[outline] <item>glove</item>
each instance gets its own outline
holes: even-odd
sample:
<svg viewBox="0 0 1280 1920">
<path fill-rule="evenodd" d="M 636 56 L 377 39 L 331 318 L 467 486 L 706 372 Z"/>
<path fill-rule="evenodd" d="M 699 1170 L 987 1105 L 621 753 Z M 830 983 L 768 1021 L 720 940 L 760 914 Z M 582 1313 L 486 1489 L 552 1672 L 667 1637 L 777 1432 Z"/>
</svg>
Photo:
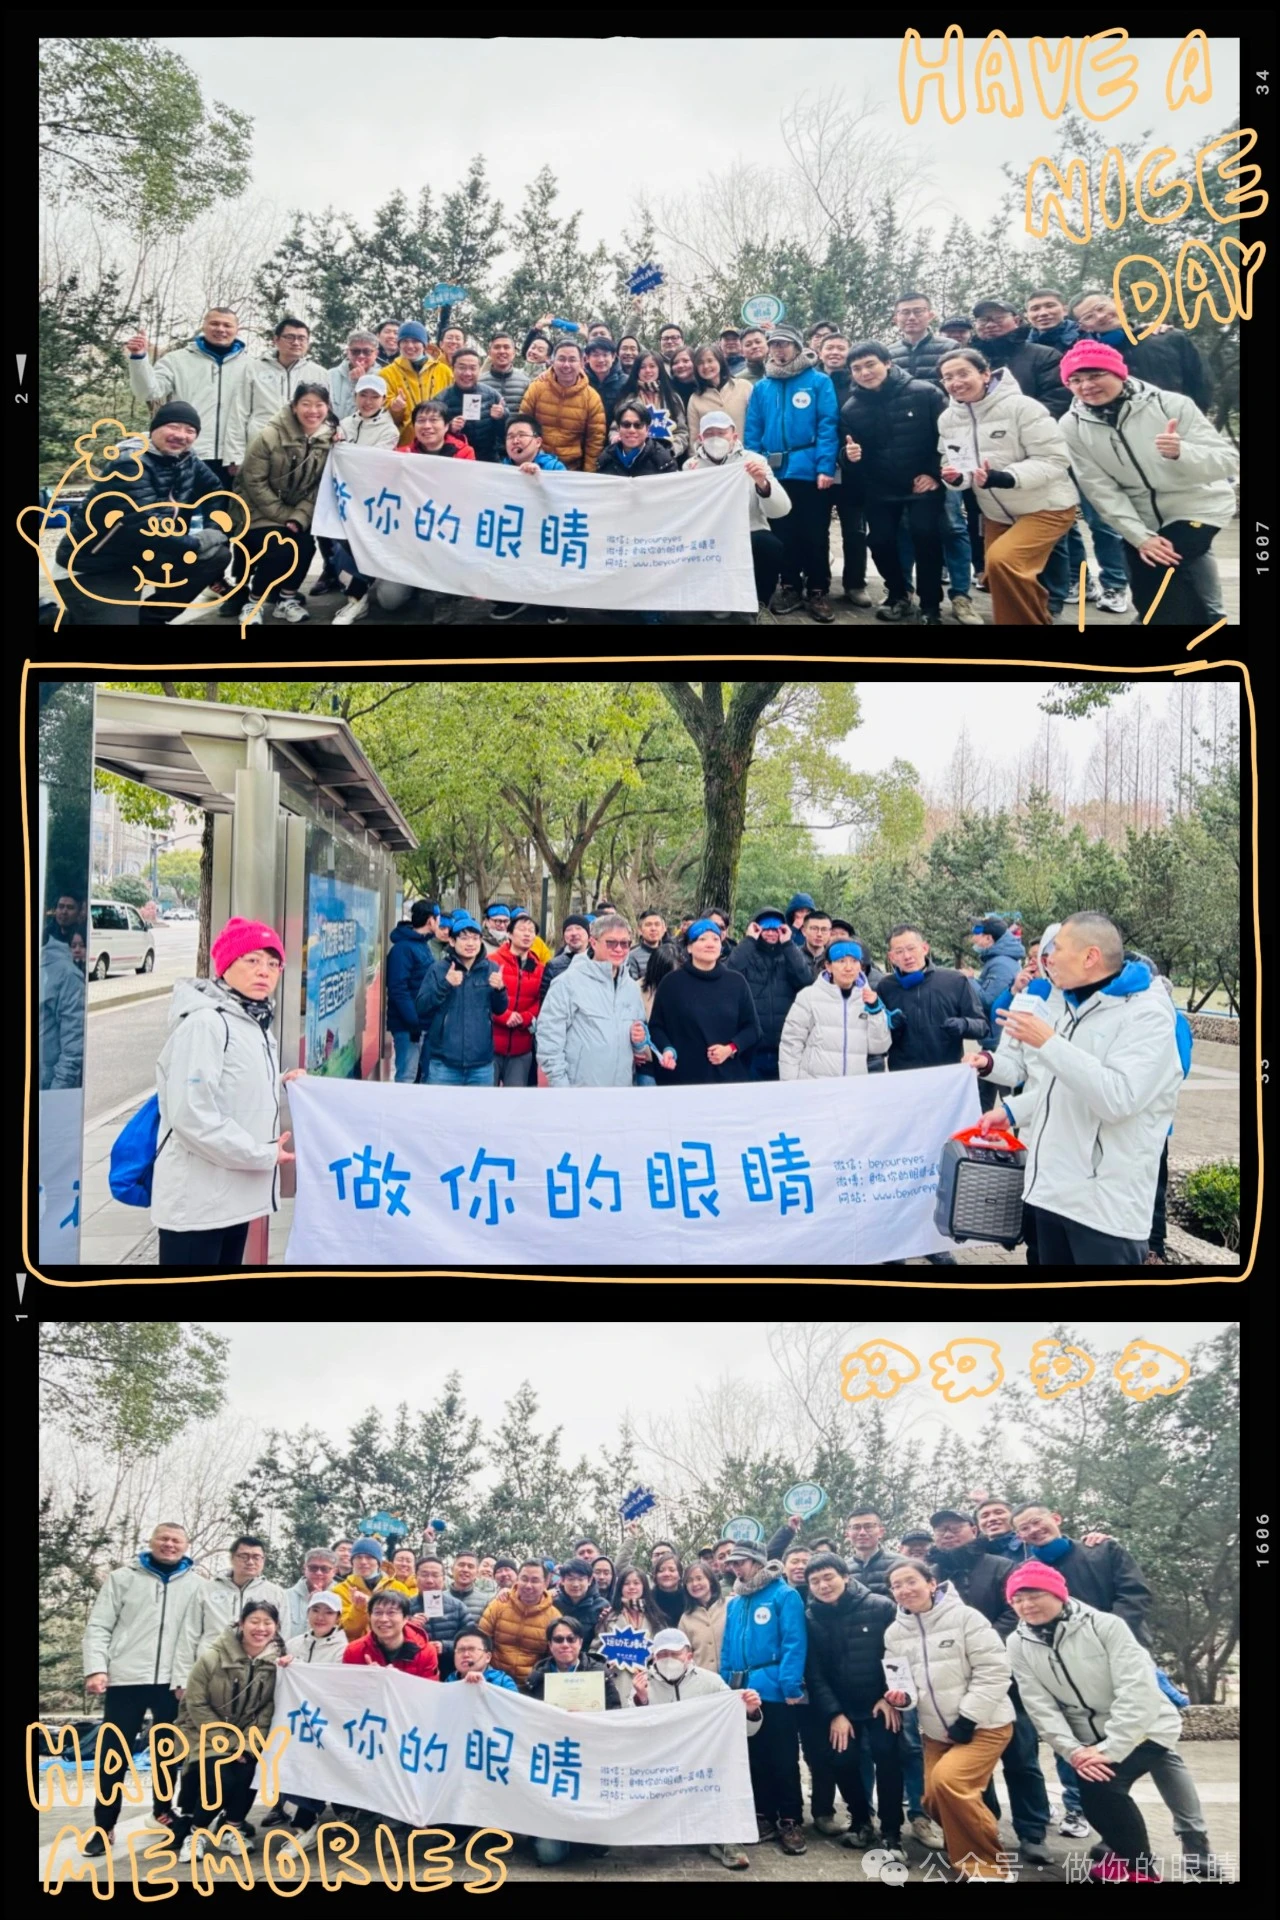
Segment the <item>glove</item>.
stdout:
<svg viewBox="0 0 1280 1920">
<path fill-rule="evenodd" d="M 961 1035 L 967 1035 L 969 1024 L 968 1020 L 962 1017 L 949 1017 L 942 1023 L 944 1030 L 957 1033 Z"/>
<path fill-rule="evenodd" d="M 951 1741 L 958 1744 L 966 1744 L 970 1742 L 976 1730 L 976 1723 L 966 1716 L 959 1716 L 956 1721 L 949 1726 L 948 1734 Z"/>
<path fill-rule="evenodd" d="M 989 470 L 986 484 L 988 488 L 1000 489 L 1013 487 L 1017 484 L 1016 478 L 1011 472 L 998 470 L 994 471 Z"/>
<path fill-rule="evenodd" d="M 393 1561 L 395 1553 L 403 1543 L 405 1536 L 397 1534 L 388 1534 L 386 1542 L 385 1558 Z"/>
<path fill-rule="evenodd" d="M 412 1044 L 419 1044 L 421 1040 L 421 1030 L 410 1030 L 409 1037 Z"/>
</svg>

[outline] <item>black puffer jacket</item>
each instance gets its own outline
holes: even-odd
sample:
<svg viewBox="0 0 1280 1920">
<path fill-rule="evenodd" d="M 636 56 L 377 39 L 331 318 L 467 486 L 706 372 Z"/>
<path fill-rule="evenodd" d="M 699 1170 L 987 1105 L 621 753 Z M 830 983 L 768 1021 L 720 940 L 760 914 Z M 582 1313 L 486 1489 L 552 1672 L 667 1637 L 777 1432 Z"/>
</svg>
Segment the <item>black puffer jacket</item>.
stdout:
<svg viewBox="0 0 1280 1920">
<path fill-rule="evenodd" d="M 923 980 L 907 989 L 892 971 L 879 982 L 877 990 L 889 1013 L 893 1043 L 888 1057 L 890 1071 L 961 1063 L 966 1037 L 981 1041 L 987 1030 L 986 1014 L 972 980 L 957 970 L 927 964 Z M 962 1031 L 949 1029 L 943 1024 L 949 1017 L 966 1023 Z"/>
<path fill-rule="evenodd" d="M 912 378 L 928 380 L 941 387 L 941 381 L 937 371 L 940 360 L 946 355 L 955 351 L 955 342 L 946 336 L 930 331 L 918 342 L 910 344 L 904 340 L 890 348 L 893 361 Z"/>
<path fill-rule="evenodd" d="M 1071 403 L 1072 393 L 1060 377 L 1061 352 L 1051 346 L 1031 344 L 1029 326 L 1024 325 L 1000 337 L 974 342 L 993 367 L 1009 367 L 1022 392 L 1041 402 L 1056 420 L 1066 413 Z"/>
<path fill-rule="evenodd" d="M 1212 398 L 1212 386 L 1202 357 L 1194 342 L 1184 333 L 1174 330 L 1168 333 L 1153 335 L 1137 343 L 1122 342 L 1120 349 L 1131 376 L 1147 384 L 1187 395 L 1207 415 Z"/>
<path fill-rule="evenodd" d="M 464 419 L 461 429 L 453 430 L 464 436 L 471 447 L 477 461 L 495 462 L 500 459 L 505 447 L 505 431 L 511 417 L 510 411 L 494 420 L 489 409 L 496 403 L 505 404 L 500 390 L 482 380 L 471 392 L 480 394 L 482 415 L 476 420 Z M 451 420 L 463 414 L 464 391 L 454 383 L 434 397 L 448 408 Z"/>
<path fill-rule="evenodd" d="M 600 457 L 596 472 L 617 477 L 639 477 L 676 471 L 676 460 L 670 448 L 658 441 L 650 439 L 643 446 L 635 461 L 628 466 L 619 459 L 620 443 L 608 444 Z"/>
<path fill-rule="evenodd" d="M 892 1570 L 904 1563 L 905 1556 L 887 1549 L 881 1544 L 865 1562 L 860 1561 L 851 1553 L 848 1560 L 851 1571 L 851 1581 L 859 1581 L 869 1592 L 891 1598 L 889 1576 Z"/>
<path fill-rule="evenodd" d="M 172 503 L 191 504 L 209 492 L 226 492 L 224 485 L 202 459 L 189 450 L 175 456 L 164 455 L 149 444 L 141 456 L 142 474 L 137 481 L 124 477 L 133 472 L 133 457 L 127 456 L 102 468 L 108 477 L 96 485 L 72 515 L 70 525 L 59 542 L 56 554 L 58 565 L 66 566 L 74 544 L 85 536 L 88 507 L 95 496 L 107 491 L 125 491 L 138 509 Z M 130 566 L 138 557 L 141 547 L 164 545 L 178 550 L 185 544 L 179 535 L 165 542 L 145 532 L 146 516 L 140 514 L 131 525 L 128 515 L 81 556 L 75 569 L 79 575 Z"/>
<path fill-rule="evenodd" d="M 947 405 L 947 395 L 928 380 L 910 377 L 901 367 L 891 365 L 881 386 L 873 392 L 854 385 L 840 413 L 842 471 L 845 483 L 853 487 L 861 498 L 875 501 L 911 498 L 915 476 L 924 475 L 939 479 L 940 466 L 937 421 Z M 849 436 L 861 447 L 861 458 L 855 462 L 845 460 L 844 437 Z"/>
<path fill-rule="evenodd" d="M 811 971 L 804 957 L 802 943 L 790 941 L 769 946 L 762 936 L 740 942 L 727 964 L 729 970 L 741 974 L 747 980 L 761 1028 L 760 1050 L 777 1052 L 787 1014 L 797 993 L 813 983 Z"/>
<path fill-rule="evenodd" d="M 608 1673 L 604 1662 L 590 1657 L 584 1652 L 573 1671 L 592 1673 L 599 1672 L 605 1675 L 604 1693 L 606 1709 L 618 1709 L 621 1704 L 616 1685 L 613 1679 Z M 552 1658 L 549 1656 L 536 1664 L 522 1690 L 535 1699 L 543 1700 L 545 1683 L 548 1675 L 558 1671 Z"/>
<path fill-rule="evenodd" d="M 1005 1593 L 1005 1582 L 1014 1565 L 1011 1559 L 989 1552 L 984 1542 L 976 1541 L 955 1549 L 932 1548 L 928 1554 L 929 1563 L 937 1570 L 938 1577 L 951 1582 L 964 1602 L 980 1611 L 996 1629 L 1002 1639 L 1007 1639 L 1018 1622 Z"/>
<path fill-rule="evenodd" d="M 895 1617 L 896 1608 L 893 1600 L 873 1592 L 852 1576 L 844 1593 L 831 1605 L 812 1598 L 806 1608 L 808 1643 L 805 1676 L 811 1703 L 827 1719 L 841 1713 L 852 1719 L 868 1717 L 877 1701 L 884 1697 L 886 1682 L 882 1666 L 885 1630 Z"/>
</svg>

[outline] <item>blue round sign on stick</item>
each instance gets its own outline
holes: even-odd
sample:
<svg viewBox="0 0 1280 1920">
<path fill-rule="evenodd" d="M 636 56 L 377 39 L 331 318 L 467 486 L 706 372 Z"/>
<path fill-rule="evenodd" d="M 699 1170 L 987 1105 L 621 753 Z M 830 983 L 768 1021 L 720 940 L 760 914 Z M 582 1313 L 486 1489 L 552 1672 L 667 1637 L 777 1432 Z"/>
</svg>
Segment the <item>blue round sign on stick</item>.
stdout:
<svg viewBox="0 0 1280 1920">
<path fill-rule="evenodd" d="M 752 326 L 764 326 L 775 324 L 783 319 L 786 311 L 785 304 L 777 296 L 769 295 L 752 296 L 744 302 L 741 311 L 741 316 L 744 323 Z"/>
<path fill-rule="evenodd" d="M 760 1543 L 764 1536 L 764 1528 L 761 1522 L 749 1516 L 741 1515 L 732 1519 L 725 1524 L 723 1537 L 752 1544 Z"/>
<path fill-rule="evenodd" d="M 818 1513 L 827 1503 L 827 1496 L 821 1487 L 813 1483 L 802 1483 L 790 1489 L 784 1496 L 782 1504 L 788 1515 L 808 1518 Z"/>
</svg>

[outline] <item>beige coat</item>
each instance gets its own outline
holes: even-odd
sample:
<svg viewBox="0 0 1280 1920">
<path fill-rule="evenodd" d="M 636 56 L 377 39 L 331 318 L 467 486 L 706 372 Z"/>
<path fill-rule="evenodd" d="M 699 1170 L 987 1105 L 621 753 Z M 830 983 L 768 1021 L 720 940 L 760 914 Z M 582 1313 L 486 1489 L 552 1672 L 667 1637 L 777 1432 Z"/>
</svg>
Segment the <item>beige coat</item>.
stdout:
<svg viewBox="0 0 1280 1920">
<path fill-rule="evenodd" d="M 753 383 L 739 377 L 729 379 L 723 387 L 692 394 L 687 403 L 687 419 L 690 448 L 696 449 L 701 420 L 708 412 L 723 411 L 733 419 L 740 441 L 744 432 L 747 406 L 753 391 Z"/>
<path fill-rule="evenodd" d="M 692 1646 L 696 1665 L 719 1675 L 720 1655 L 724 1634 L 727 1599 L 722 1595 L 707 1605 L 692 1606 L 680 1619 L 680 1629 L 686 1633 Z"/>
</svg>

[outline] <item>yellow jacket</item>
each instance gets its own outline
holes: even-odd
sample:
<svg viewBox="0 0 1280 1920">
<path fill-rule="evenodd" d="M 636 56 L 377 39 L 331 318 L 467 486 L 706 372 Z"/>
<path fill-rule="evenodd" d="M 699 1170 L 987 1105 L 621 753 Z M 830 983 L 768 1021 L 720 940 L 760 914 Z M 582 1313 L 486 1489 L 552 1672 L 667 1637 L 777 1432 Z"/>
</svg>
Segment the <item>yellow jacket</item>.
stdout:
<svg viewBox="0 0 1280 1920">
<path fill-rule="evenodd" d="M 369 1632 L 369 1613 L 367 1598 L 377 1591 L 394 1591 L 405 1595 L 411 1600 L 417 1596 L 417 1587 L 386 1576 L 369 1583 L 361 1576 L 354 1573 L 335 1586 L 334 1590 L 342 1597 L 344 1605 L 340 1624 L 349 1641 L 354 1641 Z M 357 1607 L 352 1597 L 357 1591 L 366 1595 L 366 1604 Z"/>
<path fill-rule="evenodd" d="M 539 935 L 535 935 L 531 950 L 539 961 L 545 965 L 554 957 L 552 951 Z"/>
<path fill-rule="evenodd" d="M 399 424 L 399 444 L 406 447 L 413 439 L 412 411 L 416 405 L 433 398 L 452 383 L 452 372 L 443 355 L 434 355 L 428 350 L 428 357 L 416 369 L 400 355 L 377 371 L 387 387 L 386 402 L 389 412 L 391 403 L 397 395 L 402 395 L 407 403 L 404 418 Z"/>
</svg>

